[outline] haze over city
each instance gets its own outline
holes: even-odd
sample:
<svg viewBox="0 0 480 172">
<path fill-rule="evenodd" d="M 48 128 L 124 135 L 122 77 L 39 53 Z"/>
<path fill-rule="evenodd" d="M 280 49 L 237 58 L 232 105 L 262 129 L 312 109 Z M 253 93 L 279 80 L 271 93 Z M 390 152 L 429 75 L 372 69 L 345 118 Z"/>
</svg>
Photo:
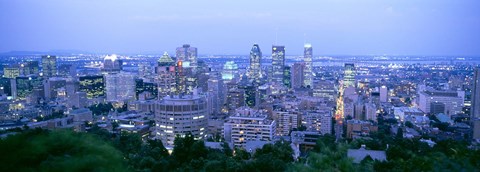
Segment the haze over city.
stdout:
<svg viewBox="0 0 480 172">
<path fill-rule="evenodd" d="M 360 172 L 380 171 L 480 171 L 480 0 L 323 0 L 209 1 L 97 0 L 0 0 L 0 172 L 31 171 L 155 171 L 176 172 L 194 171 L 207 172 L 286 172 L 325 171 Z"/>
<path fill-rule="evenodd" d="M 308 42 L 315 46 L 317 55 L 429 55 L 452 56 L 480 56 L 480 15 L 478 11 L 479 1 L 473 0 L 431 0 L 417 1 L 391 0 L 387 1 L 375 0 L 329 0 L 313 1 L 303 0 L 294 2 L 281 0 L 271 1 L 157 1 L 100 1 L 52 0 L 42 1 L 30 0 L 20 1 L 0 0 L 0 39 L 0 52 L 19 51 L 34 51 L 71 50 L 96 53 L 160 54 L 164 51 L 171 52 L 177 45 L 188 43 L 202 48 L 198 54 L 223 54 L 244 55 L 254 42 L 262 46 L 269 46 L 276 43 L 287 46 L 286 55 L 301 55 L 303 44 Z"/>
</svg>

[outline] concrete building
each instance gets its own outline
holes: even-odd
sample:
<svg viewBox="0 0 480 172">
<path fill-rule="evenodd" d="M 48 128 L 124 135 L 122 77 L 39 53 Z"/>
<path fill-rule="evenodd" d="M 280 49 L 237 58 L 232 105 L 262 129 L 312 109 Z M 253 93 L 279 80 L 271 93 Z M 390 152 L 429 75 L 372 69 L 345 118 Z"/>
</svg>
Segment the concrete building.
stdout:
<svg viewBox="0 0 480 172">
<path fill-rule="evenodd" d="M 325 98 L 330 101 L 335 101 L 337 95 L 335 87 L 335 85 L 332 81 L 328 81 L 324 80 L 325 81 L 317 81 L 313 82 L 315 83 L 313 87 L 313 96 L 316 97 L 321 97 Z"/>
<path fill-rule="evenodd" d="M 228 118 L 227 122 L 224 125 L 224 136 L 226 141 L 232 144 L 236 147 L 245 147 L 247 141 L 272 141 L 274 136 L 276 132 L 276 121 L 267 119 L 267 115 L 265 111 L 261 110 L 257 110 L 245 107 L 237 109 L 236 113 Z"/>
<path fill-rule="evenodd" d="M 174 145 L 174 140 L 177 135 L 181 137 L 185 136 L 187 134 L 191 134 L 196 139 L 204 139 L 206 136 L 206 130 L 208 126 L 208 121 L 207 102 L 205 97 L 197 95 L 173 95 L 171 96 L 166 96 L 155 104 L 155 112 L 156 132 L 155 137 L 161 140 L 166 147 L 172 148 Z"/>
<path fill-rule="evenodd" d="M 123 69 L 122 64 L 123 66 L 123 61 L 119 59 L 118 59 L 117 55 L 113 54 L 114 55 L 109 55 L 105 56 L 102 70 L 103 72 L 110 73 L 119 72 Z"/>
<path fill-rule="evenodd" d="M 443 113 L 449 116 L 454 115 L 455 115 L 462 112 L 462 109 L 464 105 L 464 97 L 465 93 L 462 91 L 438 91 L 426 90 L 428 91 L 420 92 L 418 100 L 419 107 L 423 112 L 427 113 L 431 113 L 431 104 L 432 102 L 436 102 L 443 103 L 445 106 L 445 110 Z"/>
<path fill-rule="evenodd" d="M 374 132 L 378 131 L 378 126 L 374 125 L 371 123 L 367 121 L 353 120 L 347 120 L 347 126 L 346 137 L 349 139 L 354 138 L 352 139 L 359 138 L 360 138 L 364 136 L 368 136 L 370 132 Z"/>
<path fill-rule="evenodd" d="M 304 84 L 305 80 L 304 78 L 305 64 L 303 63 L 294 63 L 291 68 L 291 88 L 296 89 L 301 88 Z"/>
<path fill-rule="evenodd" d="M 474 130 L 473 135 L 473 139 L 480 139 L 480 68 L 478 67 L 474 69 L 473 87 L 472 94 L 472 98 L 471 111 L 470 109 L 473 129 Z"/>
<path fill-rule="evenodd" d="M 301 120 L 301 115 L 297 112 L 278 111 L 274 111 L 273 114 L 273 118 L 277 123 L 277 127 L 276 134 L 282 136 L 288 136 L 290 132 L 291 131 L 295 128 L 297 128 L 300 126 Z"/>
</svg>

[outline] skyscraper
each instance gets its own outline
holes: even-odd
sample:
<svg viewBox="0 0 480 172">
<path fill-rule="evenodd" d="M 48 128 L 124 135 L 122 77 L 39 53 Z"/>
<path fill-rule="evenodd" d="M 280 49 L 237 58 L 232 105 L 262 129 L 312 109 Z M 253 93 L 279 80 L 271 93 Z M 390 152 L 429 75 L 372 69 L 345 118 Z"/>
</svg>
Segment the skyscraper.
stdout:
<svg viewBox="0 0 480 172">
<path fill-rule="evenodd" d="M 472 95 L 471 114 L 471 119 L 479 119 L 480 117 L 480 67 L 476 67 L 474 71 L 473 86 Z"/>
<path fill-rule="evenodd" d="M 104 96 L 105 92 L 105 86 L 104 77 L 101 75 L 91 75 L 87 76 L 80 76 L 79 79 L 79 90 L 86 93 L 86 97 L 89 99 L 96 98 L 102 96 Z"/>
<path fill-rule="evenodd" d="M 106 84 L 106 91 L 107 101 L 119 101 L 134 100 L 135 98 L 135 84 L 134 75 L 129 73 L 113 73 L 105 76 Z"/>
<path fill-rule="evenodd" d="M 261 73 L 261 62 L 262 54 L 258 44 L 254 44 L 250 52 L 250 65 L 249 69 L 248 74 L 249 79 L 252 80 L 253 84 L 256 86 L 260 85 L 261 81 L 262 74 Z"/>
<path fill-rule="evenodd" d="M 114 55 L 107 55 L 104 59 L 103 69 L 101 69 L 105 72 L 118 72 L 122 70 L 122 66 L 123 62 L 122 60 L 118 59 L 117 55 L 113 54 Z"/>
<path fill-rule="evenodd" d="M 304 86 L 307 87 L 312 87 L 313 81 L 312 63 L 312 58 L 313 54 L 312 45 L 308 43 L 304 45 L 304 61 L 305 65 L 304 76 Z"/>
<path fill-rule="evenodd" d="M 305 80 L 304 78 L 305 64 L 303 63 L 294 63 L 291 68 L 291 85 L 293 89 L 301 88 L 303 85 Z"/>
<path fill-rule="evenodd" d="M 344 69 L 344 82 L 343 84 L 345 88 L 350 87 L 355 87 L 355 67 L 353 63 L 346 63 Z"/>
<path fill-rule="evenodd" d="M 272 45 L 272 69 L 273 67 L 272 74 L 272 82 L 276 83 L 280 85 L 283 83 L 283 77 L 285 62 L 285 47 L 283 46 Z"/>
<path fill-rule="evenodd" d="M 185 44 L 181 47 L 178 47 L 176 50 L 176 55 L 177 61 L 182 61 L 185 68 L 186 67 L 190 67 L 188 66 L 197 67 L 197 48 L 193 47 L 189 47 L 191 46 L 189 44 Z"/>
<path fill-rule="evenodd" d="M 57 61 L 56 56 L 44 55 L 46 56 L 42 56 L 42 64 L 43 76 L 46 77 L 51 77 L 56 75 L 57 73 L 57 64 L 56 66 Z"/>
</svg>

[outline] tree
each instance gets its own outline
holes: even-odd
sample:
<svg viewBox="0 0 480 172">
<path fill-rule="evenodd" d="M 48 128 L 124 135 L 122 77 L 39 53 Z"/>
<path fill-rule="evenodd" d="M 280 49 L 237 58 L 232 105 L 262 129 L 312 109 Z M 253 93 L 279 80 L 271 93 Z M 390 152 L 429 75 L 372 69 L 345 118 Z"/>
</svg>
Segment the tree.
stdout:
<svg viewBox="0 0 480 172">
<path fill-rule="evenodd" d="M 77 133 L 67 130 L 48 131 L 39 129 L 36 129 L 10 136 L 5 139 L 0 140 L 0 154 L 5 155 L 0 157 L 0 171 L 125 171 L 123 160 L 121 153 L 108 144 L 86 133 Z"/>
</svg>

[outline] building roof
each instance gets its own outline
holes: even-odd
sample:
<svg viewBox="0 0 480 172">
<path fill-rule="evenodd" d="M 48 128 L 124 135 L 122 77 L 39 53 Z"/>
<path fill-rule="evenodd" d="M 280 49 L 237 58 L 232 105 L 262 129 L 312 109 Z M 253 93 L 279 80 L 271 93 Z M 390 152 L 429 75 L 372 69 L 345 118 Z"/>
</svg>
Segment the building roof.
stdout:
<svg viewBox="0 0 480 172">
<path fill-rule="evenodd" d="M 373 160 L 386 161 L 386 153 L 385 151 L 371 150 L 367 150 L 363 147 L 359 149 L 348 149 L 347 155 L 349 156 L 347 157 L 353 158 L 354 163 L 359 163 L 365 158 L 368 156 L 370 156 Z"/>
</svg>

